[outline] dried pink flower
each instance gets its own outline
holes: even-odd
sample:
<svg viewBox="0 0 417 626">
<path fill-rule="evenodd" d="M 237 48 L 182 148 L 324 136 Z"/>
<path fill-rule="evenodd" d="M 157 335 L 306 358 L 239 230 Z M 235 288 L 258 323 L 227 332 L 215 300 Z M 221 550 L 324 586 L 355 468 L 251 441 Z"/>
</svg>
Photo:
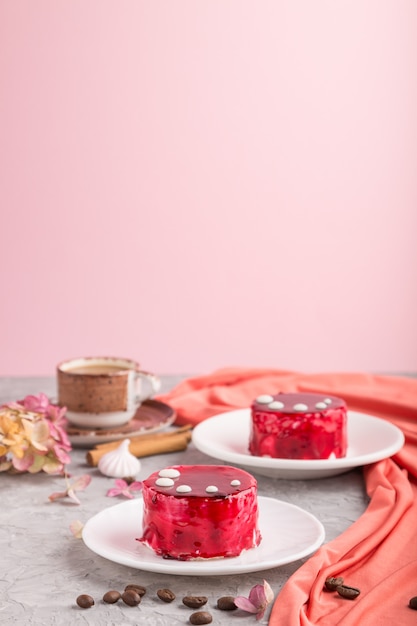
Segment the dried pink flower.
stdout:
<svg viewBox="0 0 417 626">
<path fill-rule="evenodd" d="M 264 580 L 262 585 L 256 585 L 250 590 L 249 597 L 239 596 L 234 599 L 234 602 L 237 607 L 247 612 L 256 614 L 256 619 L 259 620 L 264 616 L 267 606 L 274 600 L 274 594 L 268 582 Z"/>
<path fill-rule="evenodd" d="M 139 491 L 142 489 L 142 483 L 139 481 L 134 481 L 129 484 L 126 480 L 122 479 L 115 479 L 115 487 L 108 490 L 106 495 L 110 497 L 119 496 L 119 495 L 131 499 L 135 496 L 130 492 Z"/>
<path fill-rule="evenodd" d="M 65 478 L 67 485 L 67 489 L 62 492 L 54 492 L 49 496 L 49 500 L 53 502 L 58 499 L 65 498 L 70 498 L 73 502 L 77 504 L 82 504 L 74 492 L 85 490 L 91 481 L 91 476 L 87 475 L 83 475 L 70 484 L 66 475 Z"/>
<path fill-rule="evenodd" d="M 36 473 L 42 471 L 51 474 L 63 474 L 65 465 L 71 461 L 68 452 L 71 452 L 71 444 L 65 431 L 66 420 L 65 416 L 66 408 L 51 404 L 45 394 L 41 393 L 37 396 L 31 394 L 19 401 L 6 404 L 0 407 L 0 471 L 7 471 Z"/>
</svg>

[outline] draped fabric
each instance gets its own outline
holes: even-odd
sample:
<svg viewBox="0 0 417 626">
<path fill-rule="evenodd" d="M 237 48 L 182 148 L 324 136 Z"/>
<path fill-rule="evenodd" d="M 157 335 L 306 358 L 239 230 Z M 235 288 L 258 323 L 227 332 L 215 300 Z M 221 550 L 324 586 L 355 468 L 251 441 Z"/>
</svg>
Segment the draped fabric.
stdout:
<svg viewBox="0 0 417 626">
<path fill-rule="evenodd" d="M 336 539 L 324 545 L 291 576 L 277 596 L 269 620 L 270 626 L 368 626 L 405 626 L 417 624 L 417 613 L 408 607 L 409 598 L 417 595 L 417 380 L 407 377 L 374 375 L 363 373 L 330 373 L 306 374 L 287 370 L 224 368 L 211 374 L 187 379 L 169 393 L 157 398 L 176 409 L 178 424 L 190 423 L 194 425 L 211 416 L 225 411 L 248 407 L 257 395 L 283 392 L 315 392 L 338 396 L 345 399 L 349 409 L 381 417 L 397 425 L 405 434 L 405 444 L 401 451 L 389 459 L 364 467 L 364 477 L 370 501 L 366 510 L 356 522 Z M 346 600 L 335 593 L 324 590 L 324 582 L 328 576 L 342 576 L 346 584 L 362 591 L 356 600 Z"/>
</svg>

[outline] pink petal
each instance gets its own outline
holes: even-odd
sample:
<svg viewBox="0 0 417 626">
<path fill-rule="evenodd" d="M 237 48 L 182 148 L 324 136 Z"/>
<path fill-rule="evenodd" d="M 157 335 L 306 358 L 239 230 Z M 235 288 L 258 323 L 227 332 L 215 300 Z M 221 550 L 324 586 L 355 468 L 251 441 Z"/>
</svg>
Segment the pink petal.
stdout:
<svg viewBox="0 0 417 626">
<path fill-rule="evenodd" d="M 65 415 L 66 411 L 66 407 L 60 407 L 56 405 L 49 405 L 47 413 L 49 418 L 54 422 L 58 423 L 62 421 Z M 64 424 L 66 421 L 65 419 Z"/>
<path fill-rule="evenodd" d="M 90 484 L 91 480 L 91 476 L 86 474 L 76 479 L 72 486 L 73 491 L 81 491 L 85 490 L 88 485 Z"/>
<path fill-rule="evenodd" d="M 106 495 L 110 497 L 113 497 L 121 494 L 121 490 L 118 488 L 112 488 L 107 491 Z"/>
<path fill-rule="evenodd" d="M 24 407 L 21 403 L 12 401 L 1 406 L 20 411 L 25 408 Z"/>
<path fill-rule="evenodd" d="M 121 494 L 122 495 L 127 498 L 132 499 L 133 499 L 134 496 L 130 493 L 129 489 L 126 489 L 122 491 Z"/>
<path fill-rule="evenodd" d="M 15 458 L 14 456 L 12 461 L 13 467 L 19 471 L 23 472 L 27 471 L 34 461 L 34 455 L 31 453 L 26 453 L 21 459 Z"/>
<path fill-rule="evenodd" d="M 50 434 L 56 441 L 60 443 L 61 447 L 62 447 L 68 451 L 72 449 L 71 443 L 66 433 L 61 426 L 53 422 L 49 422 L 49 426 Z"/>
<path fill-rule="evenodd" d="M 122 479 L 116 479 L 115 482 L 116 487 L 117 487 L 121 490 L 125 489 L 128 485 L 126 481 Z"/>
<path fill-rule="evenodd" d="M 264 607 L 257 612 L 256 617 L 257 620 L 261 620 L 263 617 L 265 613 L 266 609 L 266 604 Z"/>
<path fill-rule="evenodd" d="M 138 481 L 135 481 L 129 485 L 129 490 L 132 491 L 140 491 L 142 488 L 142 482 Z"/>
<path fill-rule="evenodd" d="M 79 500 L 74 491 L 73 488 L 70 487 L 67 492 L 67 495 L 71 500 L 77 504 L 81 504 L 80 500 Z"/>
<path fill-rule="evenodd" d="M 266 605 L 266 600 L 264 586 L 259 584 L 254 586 L 251 590 L 249 594 L 249 599 L 252 604 L 257 607 L 260 608 Z"/>
<path fill-rule="evenodd" d="M 46 459 L 42 468 L 45 472 L 46 473 L 52 475 L 64 474 L 64 468 L 62 464 L 62 463 L 55 459 L 47 458 Z"/>
<path fill-rule="evenodd" d="M 74 520 L 70 525 L 70 529 L 72 533 L 75 537 L 79 539 L 82 538 L 82 530 L 84 526 L 82 522 L 78 520 Z"/>
<path fill-rule="evenodd" d="M 266 600 L 266 603 L 269 604 L 273 601 L 274 597 L 274 593 L 271 587 L 267 581 L 265 579 L 263 584 L 264 588 L 264 592 Z"/>
<path fill-rule="evenodd" d="M 58 499 L 67 497 L 67 492 L 54 492 L 49 497 L 49 499 L 50 501 L 54 501 Z"/>
<path fill-rule="evenodd" d="M 239 608 L 247 612 L 255 614 L 258 612 L 258 608 L 252 604 L 252 603 L 249 599 L 242 596 L 237 596 L 234 600 L 235 605 Z"/>
<path fill-rule="evenodd" d="M 55 455 L 60 462 L 65 465 L 65 464 L 70 463 L 71 459 L 71 458 L 67 453 L 67 452 L 62 449 L 58 446 L 53 446 L 53 451 Z"/>
<path fill-rule="evenodd" d="M 30 411 L 44 413 L 47 409 L 49 405 L 49 401 L 47 396 L 43 393 L 41 393 L 37 396 L 33 395 L 27 395 L 23 401 L 23 405 L 26 409 Z"/>
</svg>

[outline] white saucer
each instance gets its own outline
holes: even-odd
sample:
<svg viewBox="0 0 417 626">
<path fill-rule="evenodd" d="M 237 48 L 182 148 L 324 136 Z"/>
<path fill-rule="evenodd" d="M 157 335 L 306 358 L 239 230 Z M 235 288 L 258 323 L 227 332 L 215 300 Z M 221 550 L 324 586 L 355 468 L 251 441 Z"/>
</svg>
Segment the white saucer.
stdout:
<svg viewBox="0 0 417 626">
<path fill-rule="evenodd" d="M 239 557 L 202 560 L 181 561 L 164 559 L 136 540 L 142 534 L 142 522 L 143 502 L 142 498 L 132 500 L 107 508 L 88 520 L 83 529 L 82 537 L 87 547 L 99 555 L 114 562 L 134 568 L 153 572 L 180 575 L 217 575 L 238 574 L 269 569 L 295 561 L 311 554 L 320 547 L 324 540 L 325 534 L 323 526 L 313 515 L 294 505 L 266 497 L 258 497 L 259 509 L 259 524 L 262 540 L 258 547 L 243 552 Z"/>
<path fill-rule="evenodd" d="M 251 455 L 248 450 L 250 430 L 250 409 L 241 409 L 220 414 L 205 420 L 194 428 L 192 438 L 194 444 L 202 452 L 217 459 L 236 465 L 265 476 L 286 479 L 313 479 L 337 475 L 346 472 L 355 467 L 372 463 L 389 457 L 398 452 L 404 444 L 404 436 L 401 430 L 386 420 L 356 412 L 348 411 L 348 446 L 347 455 L 343 458 L 324 460 L 302 460 L 269 458 Z"/>
<path fill-rule="evenodd" d="M 66 427 L 68 437 L 73 447 L 93 447 L 100 444 L 115 441 L 119 441 L 131 437 L 135 437 L 155 433 L 168 427 L 176 420 L 176 413 L 173 408 L 166 404 L 154 399 L 148 399 L 141 404 L 133 418 L 126 424 L 118 427 L 106 429 L 94 429 L 80 428 L 70 423 Z"/>
</svg>

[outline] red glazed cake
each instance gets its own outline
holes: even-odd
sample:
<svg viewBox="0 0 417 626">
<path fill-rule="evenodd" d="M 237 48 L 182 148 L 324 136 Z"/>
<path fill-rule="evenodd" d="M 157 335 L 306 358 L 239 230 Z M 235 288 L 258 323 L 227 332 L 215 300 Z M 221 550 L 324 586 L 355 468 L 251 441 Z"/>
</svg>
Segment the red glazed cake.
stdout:
<svg viewBox="0 0 417 626">
<path fill-rule="evenodd" d="M 251 427 L 249 445 L 249 450 L 252 455 L 286 459 L 327 459 L 345 457 L 347 448 L 347 408 L 344 400 L 337 397 L 308 393 L 282 393 L 275 395 L 262 395 L 256 398 L 251 407 Z"/>
<path fill-rule="evenodd" d="M 242 551 L 255 547 L 260 543 L 261 537 L 258 525 L 257 482 L 253 476 L 243 470 L 229 466 L 177 465 L 155 472 L 143 481 L 143 535 L 139 540 L 161 557 L 181 560 L 202 559 L 225 557 L 237 557 Z"/>
</svg>

